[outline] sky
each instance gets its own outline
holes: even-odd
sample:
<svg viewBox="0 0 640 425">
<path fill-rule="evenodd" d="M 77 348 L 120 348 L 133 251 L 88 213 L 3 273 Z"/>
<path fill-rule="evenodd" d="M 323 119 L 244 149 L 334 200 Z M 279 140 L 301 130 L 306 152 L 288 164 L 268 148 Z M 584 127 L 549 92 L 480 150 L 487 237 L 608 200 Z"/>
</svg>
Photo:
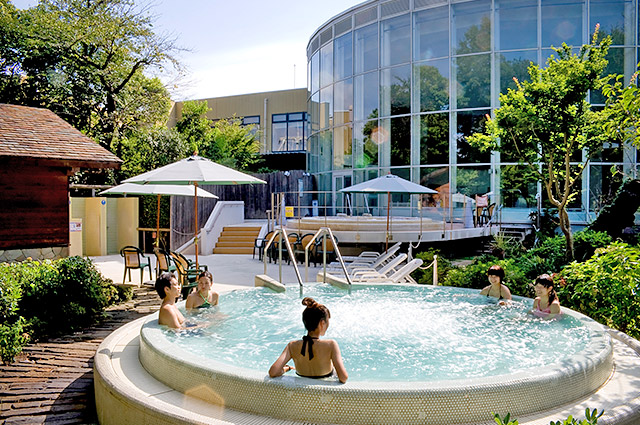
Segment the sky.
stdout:
<svg viewBox="0 0 640 425">
<path fill-rule="evenodd" d="M 306 87 L 306 47 L 312 34 L 323 24 L 336 15 L 362 2 L 362 0 L 324 0 L 320 1 L 298 0 L 246 0 L 242 1 L 214 0 L 153 0 L 151 11 L 157 18 L 155 27 L 158 32 L 168 34 L 176 38 L 179 46 L 190 50 L 178 53 L 179 60 L 185 68 L 184 77 L 177 81 L 167 75 L 160 77 L 169 87 L 173 100 L 186 100 Z M 10 0 L 16 7 L 26 8 L 37 4 L 37 0 Z"/>
</svg>

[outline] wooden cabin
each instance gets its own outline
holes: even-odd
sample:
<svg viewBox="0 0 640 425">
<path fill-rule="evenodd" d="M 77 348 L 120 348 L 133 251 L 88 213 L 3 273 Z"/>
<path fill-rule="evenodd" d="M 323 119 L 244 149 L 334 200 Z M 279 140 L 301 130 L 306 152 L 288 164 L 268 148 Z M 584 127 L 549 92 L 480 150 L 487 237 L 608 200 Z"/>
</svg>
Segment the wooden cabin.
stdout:
<svg viewBox="0 0 640 425">
<path fill-rule="evenodd" d="M 69 244 L 69 177 L 81 169 L 119 168 L 122 161 L 115 155 L 103 148 L 52 112 L 46 109 L 4 104 L 0 104 L 0 261 L 21 260 L 21 256 L 11 251 L 37 253 L 39 249 L 50 247 L 61 247 L 60 256 L 66 255 L 65 249 Z"/>
</svg>

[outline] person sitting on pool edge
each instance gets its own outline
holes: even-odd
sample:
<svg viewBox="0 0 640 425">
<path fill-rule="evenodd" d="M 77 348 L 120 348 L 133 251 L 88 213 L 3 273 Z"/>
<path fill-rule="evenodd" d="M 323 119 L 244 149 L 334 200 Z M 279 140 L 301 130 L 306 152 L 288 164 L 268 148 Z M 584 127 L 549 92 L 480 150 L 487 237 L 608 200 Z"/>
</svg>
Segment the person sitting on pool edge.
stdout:
<svg viewBox="0 0 640 425">
<path fill-rule="evenodd" d="M 488 269 L 487 274 L 490 285 L 482 289 L 479 295 L 485 295 L 487 298 L 490 297 L 498 298 L 500 304 L 505 304 L 504 300 L 511 300 L 512 298 L 509 288 L 502 283 L 505 276 L 504 269 L 498 265 L 493 265 Z"/>
<path fill-rule="evenodd" d="M 175 304 L 176 300 L 181 294 L 181 285 L 173 274 L 169 272 L 164 272 L 156 279 L 155 288 L 158 294 L 162 299 L 162 303 L 159 312 L 158 323 L 175 329 L 182 328 L 185 322 L 185 318 L 184 317 Z"/>
<path fill-rule="evenodd" d="M 213 277 L 210 271 L 202 271 L 198 277 L 198 283 L 197 290 L 188 295 L 186 302 L 186 310 L 210 307 L 214 306 L 218 304 L 219 296 L 216 292 L 211 290 Z"/>
<path fill-rule="evenodd" d="M 538 317 L 546 319 L 551 319 L 562 314 L 559 301 L 554 288 L 553 278 L 547 274 L 542 274 L 536 278 L 534 288 L 536 295 L 531 313 Z"/>
<path fill-rule="evenodd" d="M 269 369 L 269 376 L 273 378 L 295 369 L 298 376 L 313 378 L 325 378 L 336 374 L 340 382 L 345 383 L 348 378 L 348 374 L 344 366 L 337 341 L 328 339 L 322 340 L 318 339 L 325 334 L 329 325 L 330 313 L 328 308 L 309 297 L 305 297 L 302 302 L 306 307 L 302 315 L 303 322 L 308 332 L 302 339 L 289 342 L 280 356 Z M 295 367 L 286 364 L 291 358 L 294 362 Z"/>
</svg>

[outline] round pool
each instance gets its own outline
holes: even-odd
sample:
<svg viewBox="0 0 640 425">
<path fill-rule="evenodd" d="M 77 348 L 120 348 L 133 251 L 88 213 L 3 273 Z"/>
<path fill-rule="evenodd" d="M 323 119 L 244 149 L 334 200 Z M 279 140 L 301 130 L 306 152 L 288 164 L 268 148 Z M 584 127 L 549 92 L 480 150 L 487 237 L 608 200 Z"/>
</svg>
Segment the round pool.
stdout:
<svg viewBox="0 0 640 425">
<path fill-rule="evenodd" d="M 574 400 L 597 389 L 611 373 L 612 346 L 608 335 L 599 324 L 578 313 L 565 309 L 561 320 L 544 321 L 528 314 L 532 300 L 518 297 L 507 307 L 497 306 L 494 299 L 479 296 L 478 291 L 456 288 L 409 285 L 355 286 L 349 291 L 322 284 L 305 286 L 302 295 L 296 287 L 279 294 L 263 287 L 224 295 L 219 307 L 198 312 L 189 319 L 210 324 L 195 332 L 176 333 L 162 329 L 153 318 L 145 324 L 141 332 L 140 361 L 155 378 L 180 391 L 240 410 L 287 419 L 337 423 L 454 423 L 490 420 L 492 412 L 520 415 L 543 410 Z M 335 379 L 317 380 L 298 377 L 292 374 L 272 380 L 266 372 L 288 341 L 303 336 L 301 296 L 310 296 L 330 307 L 332 318 L 326 337 L 338 340 L 349 375 L 349 383 L 341 385 Z"/>
</svg>

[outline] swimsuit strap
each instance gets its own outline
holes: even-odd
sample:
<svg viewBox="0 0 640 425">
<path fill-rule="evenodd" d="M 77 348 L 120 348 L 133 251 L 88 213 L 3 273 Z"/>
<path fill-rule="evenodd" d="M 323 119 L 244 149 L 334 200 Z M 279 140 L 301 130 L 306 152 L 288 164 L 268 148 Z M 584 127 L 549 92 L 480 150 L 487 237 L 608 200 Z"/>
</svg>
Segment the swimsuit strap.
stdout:
<svg viewBox="0 0 640 425">
<path fill-rule="evenodd" d="M 206 298 L 198 291 L 198 293 L 202 299 L 205 303 L 208 303 L 208 299 Z"/>
<path fill-rule="evenodd" d="M 301 355 L 304 356 L 307 344 L 308 344 L 309 360 L 312 360 L 314 356 L 312 347 L 313 345 L 313 340 L 318 338 L 311 337 L 307 335 L 306 335 L 302 337 L 303 345 L 302 343 Z"/>
</svg>

